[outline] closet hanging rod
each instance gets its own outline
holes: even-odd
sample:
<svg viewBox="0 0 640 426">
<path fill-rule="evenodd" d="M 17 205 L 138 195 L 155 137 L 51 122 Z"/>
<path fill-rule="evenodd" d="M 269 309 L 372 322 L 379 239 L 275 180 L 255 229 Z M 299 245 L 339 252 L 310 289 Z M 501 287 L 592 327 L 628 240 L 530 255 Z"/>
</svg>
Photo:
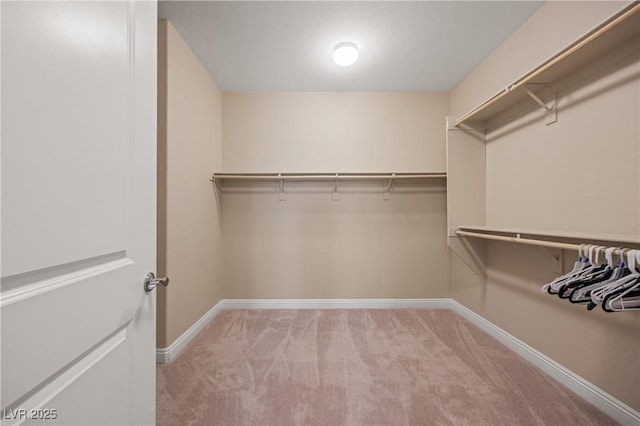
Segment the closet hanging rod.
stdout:
<svg viewBox="0 0 640 426">
<path fill-rule="evenodd" d="M 455 234 L 459 236 L 486 239 L 490 240 L 510 242 L 537 246 L 567 250 L 579 251 L 580 247 L 580 244 L 563 243 L 554 241 L 539 239 L 521 238 L 519 235 L 515 236 L 505 236 L 475 232 L 456 230 Z M 620 254 L 620 250 L 616 248 L 613 254 Z"/>
<path fill-rule="evenodd" d="M 553 248 L 568 250 L 578 251 L 581 245 L 575 244 L 563 243 L 546 240 L 529 239 L 525 238 L 488 234 L 477 232 L 473 232 L 456 230 L 455 234 L 459 236 L 485 239 L 499 241 L 509 242 Z"/>
<path fill-rule="evenodd" d="M 393 180 L 424 179 L 442 179 L 447 177 L 446 173 L 391 173 L 369 174 L 328 173 L 271 173 L 267 174 L 237 173 L 214 173 L 210 180 L 212 181 L 233 180 L 273 181 L 324 181 L 347 180 L 382 180 L 389 179 Z"/>
</svg>

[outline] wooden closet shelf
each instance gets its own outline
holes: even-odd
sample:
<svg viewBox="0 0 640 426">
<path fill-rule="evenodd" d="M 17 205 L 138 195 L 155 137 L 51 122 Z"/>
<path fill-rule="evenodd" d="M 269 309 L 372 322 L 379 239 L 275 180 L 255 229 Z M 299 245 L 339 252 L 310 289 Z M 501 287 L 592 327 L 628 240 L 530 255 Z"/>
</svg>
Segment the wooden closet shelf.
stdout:
<svg viewBox="0 0 640 426">
<path fill-rule="evenodd" d="M 250 181 L 315 181 L 358 180 L 364 181 L 369 180 L 410 180 L 433 179 L 446 179 L 446 172 L 428 172 L 426 173 L 214 173 L 210 180 L 214 182 L 239 180 Z"/>
<path fill-rule="evenodd" d="M 636 1 L 537 67 L 458 119 L 454 124 L 455 127 L 476 122 L 481 122 L 497 115 L 530 96 L 535 97 L 535 94 L 529 93 L 528 86 L 544 84 L 549 85 L 559 81 L 615 47 L 635 38 L 640 38 L 640 2 Z"/>
<path fill-rule="evenodd" d="M 579 246 L 575 241 L 600 243 L 601 242 L 625 244 L 640 245 L 640 236 L 636 236 L 621 234 L 572 233 L 559 231 L 536 230 L 481 226 L 459 226 L 454 232 L 455 235 L 481 238 L 493 240 L 516 242 L 543 246 L 573 250 L 577 250 Z M 571 243 L 561 241 L 571 241 Z"/>
</svg>

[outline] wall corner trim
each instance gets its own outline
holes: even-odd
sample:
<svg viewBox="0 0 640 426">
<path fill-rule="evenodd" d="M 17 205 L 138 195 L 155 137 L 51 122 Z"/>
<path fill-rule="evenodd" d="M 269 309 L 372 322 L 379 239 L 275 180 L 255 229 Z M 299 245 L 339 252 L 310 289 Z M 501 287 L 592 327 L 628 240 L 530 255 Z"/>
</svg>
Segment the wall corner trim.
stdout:
<svg viewBox="0 0 640 426">
<path fill-rule="evenodd" d="M 224 309 L 409 309 L 413 308 L 424 309 L 450 309 L 450 299 L 445 299 L 440 299 L 237 299 L 224 301 Z"/>
<path fill-rule="evenodd" d="M 156 348 L 156 364 L 165 364 L 169 363 L 175 359 L 188 345 L 210 322 L 220 311 L 224 309 L 224 300 L 220 300 L 196 322 L 173 342 L 168 348 Z"/>
<path fill-rule="evenodd" d="M 640 413 L 584 379 L 530 346 L 500 328 L 468 308 L 454 300 L 450 299 L 450 309 L 470 322 L 506 346 L 514 352 L 596 407 L 623 425 L 640 425 Z"/>
<path fill-rule="evenodd" d="M 161 364 L 168 363 L 175 359 L 179 354 L 208 324 L 221 310 L 248 309 L 445 309 L 451 310 L 488 334 L 587 401 L 623 425 L 640 425 L 640 413 L 564 367 L 453 299 L 441 298 L 439 299 L 222 299 L 168 347 L 156 349 L 156 363 Z"/>
</svg>

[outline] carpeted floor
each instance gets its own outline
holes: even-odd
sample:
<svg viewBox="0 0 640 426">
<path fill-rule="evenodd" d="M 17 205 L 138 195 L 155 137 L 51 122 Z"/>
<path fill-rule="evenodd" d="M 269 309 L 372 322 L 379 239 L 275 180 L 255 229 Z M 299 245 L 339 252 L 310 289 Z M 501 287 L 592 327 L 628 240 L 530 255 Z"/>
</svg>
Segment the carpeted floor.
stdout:
<svg viewBox="0 0 640 426">
<path fill-rule="evenodd" d="M 613 420 L 560 385 L 483 332 L 448 310 L 238 310 L 221 312 L 178 358 L 170 364 L 157 367 L 157 425 L 274 425 L 318 425 L 605 425 L 616 424 Z"/>
</svg>

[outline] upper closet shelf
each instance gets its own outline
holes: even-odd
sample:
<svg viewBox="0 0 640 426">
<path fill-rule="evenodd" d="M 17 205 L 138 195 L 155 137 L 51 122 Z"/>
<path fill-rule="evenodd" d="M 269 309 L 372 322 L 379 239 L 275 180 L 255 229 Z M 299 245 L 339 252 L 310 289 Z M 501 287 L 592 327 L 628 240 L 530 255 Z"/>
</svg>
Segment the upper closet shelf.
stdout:
<svg viewBox="0 0 640 426">
<path fill-rule="evenodd" d="M 615 47 L 640 36 L 640 2 L 636 1 L 555 55 L 478 106 L 455 121 L 454 126 L 458 127 L 464 124 L 470 125 L 475 122 L 482 122 L 501 113 L 528 97 L 546 110 L 546 123 L 550 124 L 555 121 L 556 99 L 546 103 L 535 94 L 536 88 L 542 85 L 548 86 L 561 80 Z"/>
<path fill-rule="evenodd" d="M 378 181 L 384 184 L 383 197 L 386 200 L 390 200 L 394 182 L 399 180 L 403 181 L 410 180 L 445 179 L 447 176 L 445 172 L 428 172 L 426 173 L 214 173 L 210 180 L 218 186 L 222 182 L 228 181 L 243 182 L 251 181 L 256 182 L 279 182 L 280 201 L 287 200 L 286 187 L 285 182 L 293 181 L 304 182 L 333 182 L 333 194 L 332 199 L 335 201 L 340 199 L 338 188 L 338 181 Z"/>
<path fill-rule="evenodd" d="M 405 180 L 410 179 L 414 180 L 425 179 L 441 179 L 446 178 L 446 172 L 436 172 L 434 173 L 214 173 L 211 178 L 211 181 L 241 180 L 264 181 L 331 181 L 350 180 L 354 181 L 375 180 Z"/>
</svg>

